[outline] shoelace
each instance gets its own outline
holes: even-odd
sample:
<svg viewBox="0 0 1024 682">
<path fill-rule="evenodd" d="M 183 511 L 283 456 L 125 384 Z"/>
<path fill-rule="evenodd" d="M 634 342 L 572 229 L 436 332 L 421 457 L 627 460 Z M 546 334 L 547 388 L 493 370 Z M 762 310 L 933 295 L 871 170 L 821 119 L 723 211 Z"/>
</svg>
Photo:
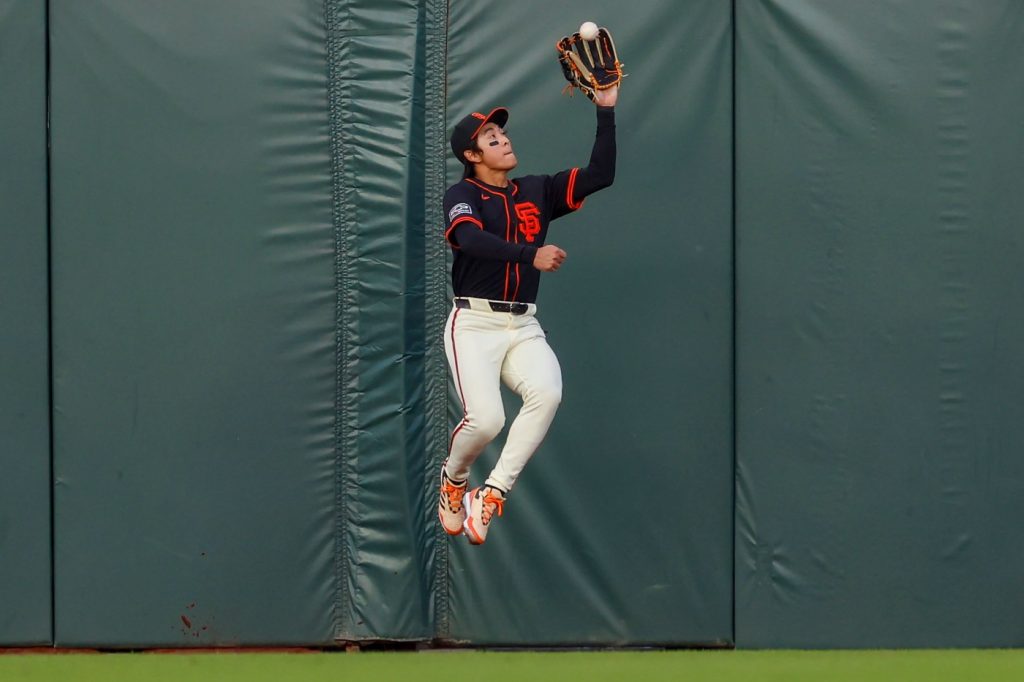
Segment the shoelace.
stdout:
<svg viewBox="0 0 1024 682">
<path fill-rule="evenodd" d="M 458 514 L 462 508 L 462 496 L 465 491 L 465 486 L 459 487 L 445 480 L 443 487 L 443 491 L 448 500 L 448 505 L 452 512 Z"/>
<path fill-rule="evenodd" d="M 498 516 L 502 516 L 503 512 L 504 498 L 494 495 L 490 493 L 486 493 L 483 498 L 483 508 L 481 511 L 481 519 L 485 525 L 489 523 L 495 511 L 497 512 Z"/>
</svg>

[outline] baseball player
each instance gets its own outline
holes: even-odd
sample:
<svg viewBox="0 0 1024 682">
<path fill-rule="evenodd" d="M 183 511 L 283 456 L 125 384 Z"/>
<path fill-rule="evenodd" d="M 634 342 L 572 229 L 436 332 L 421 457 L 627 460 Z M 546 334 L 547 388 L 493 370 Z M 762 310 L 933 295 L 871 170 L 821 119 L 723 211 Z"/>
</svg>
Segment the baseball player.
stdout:
<svg viewBox="0 0 1024 682">
<path fill-rule="evenodd" d="M 452 536 L 465 533 L 472 544 L 483 544 L 494 516 L 501 516 L 506 497 L 548 431 L 562 396 L 562 382 L 559 364 L 536 317 L 536 302 L 541 272 L 556 272 L 566 259 L 566 251 L 546 241 L 550 222 L 580 208 L 587 196 L 612 184 L 615 173 L 616 151 L 614 109 L 618 96 L 618 84 L 593 93 L 597 116 L 597 131 L 589 165 L 549 175 L 508 177 L 518 162 L 505 127 L 510 112 L 505 107 L 468 115 L 456 125 L 450 139 L 453 154 L 464 164 L 464 178 L 449 188 L 444 197 L 445 237 L 454 253 L 452 272 L 454 306 L 446 322 L 444 342 L 453 380 L 464 412 L 452 435 L 448 456 L 442 468 L 438 510 L 443 529 Z M 511 426 L 498 461 L 483 485 L 468 491 L 469 469 L 488 443 L 498 435 L 505 423 L 500 381 L 521 397 L 524 404 Z"/>
</svg>

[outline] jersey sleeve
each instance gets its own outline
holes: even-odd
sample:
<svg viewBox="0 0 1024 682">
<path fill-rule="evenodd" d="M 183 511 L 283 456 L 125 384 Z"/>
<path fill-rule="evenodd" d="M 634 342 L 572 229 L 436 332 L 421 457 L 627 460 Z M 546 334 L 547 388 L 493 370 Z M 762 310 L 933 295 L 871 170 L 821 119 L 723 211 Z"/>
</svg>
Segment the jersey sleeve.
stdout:
<svg viewBox="0 0 1024 682">
<path fill-rule="evenodd" d="M 463 224 L 469 224 L 482 231 L 483 226 L 477 203 L 478 193 L 474 191 L 464 183 L 458 183 L 450 188 L 446 192 L 443 203 L 443 208 L 445 216 L 445 238 L 453 248 L 459 248 L 455 235 L 455 228 Z"/>
<path fill-rule="evenodd" d="M 597 128 L 589 164 L 583 168 L 575 167 L 547 177 L 547 195 L 552 207 L 552 219 L 563 216 L 582 207 L 585 197 L 604 188 L 611 186 L 614 181 L 617 154 L 616 145 L 614 107 L 599 107 L 597 109 Z"/>
<path fill-rule="evenodd" d="M 575 167 L 550 176 L 545 176 L 547 197 L 552 209 L 552 219 L 558 218 L 568 214 L 582 207 L 584 199 L 577 193 L 576 182 L 580 169 Z"/>
</svg>

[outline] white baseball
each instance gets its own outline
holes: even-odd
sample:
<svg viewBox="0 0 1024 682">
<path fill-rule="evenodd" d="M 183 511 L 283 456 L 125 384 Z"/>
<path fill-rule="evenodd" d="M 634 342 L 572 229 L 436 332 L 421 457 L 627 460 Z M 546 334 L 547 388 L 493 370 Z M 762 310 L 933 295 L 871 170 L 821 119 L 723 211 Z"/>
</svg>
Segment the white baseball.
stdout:
<svg viewBox="0 0 1024 682">
<path fill-rule="evenodd" d="M 587 41 L 592 41 L 597 38 L 599 30 L 597 25 L 594 22 L 588 21 L 582 24 L 579 29 L 579 33 L 580 37 Z"/>
</svg>

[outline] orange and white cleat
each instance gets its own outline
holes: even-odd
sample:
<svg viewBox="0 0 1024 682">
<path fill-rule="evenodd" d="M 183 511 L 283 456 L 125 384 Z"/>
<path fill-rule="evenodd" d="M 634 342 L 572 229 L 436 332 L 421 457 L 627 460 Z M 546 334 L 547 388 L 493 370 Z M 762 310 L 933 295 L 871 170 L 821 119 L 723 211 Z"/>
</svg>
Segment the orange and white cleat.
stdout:
<svg viewBox="0 0 1024 682">
<path fill-rule="evenodd" d="M 473 489 L 465 494 L 463 506 L 466 510 L 466 517 L 463 527 L 471 544 L 481 544 L 485 542 L 489 526 L 495 515 L 499 516 L 503 515 L 503 507 L 505 500 L 505 493 L 497 488 L 487 485 Z"/>
<path fill-rule="evenodd" d="M 463 501 L 468 485 L 468 481 L 456 482 L 449 478 L 442 467 L 438 507 L 438 515 L 442 526 L 448 535 L 457 536 L 463 532 L 463 525 L 467 516 Z"/>
</svg>

